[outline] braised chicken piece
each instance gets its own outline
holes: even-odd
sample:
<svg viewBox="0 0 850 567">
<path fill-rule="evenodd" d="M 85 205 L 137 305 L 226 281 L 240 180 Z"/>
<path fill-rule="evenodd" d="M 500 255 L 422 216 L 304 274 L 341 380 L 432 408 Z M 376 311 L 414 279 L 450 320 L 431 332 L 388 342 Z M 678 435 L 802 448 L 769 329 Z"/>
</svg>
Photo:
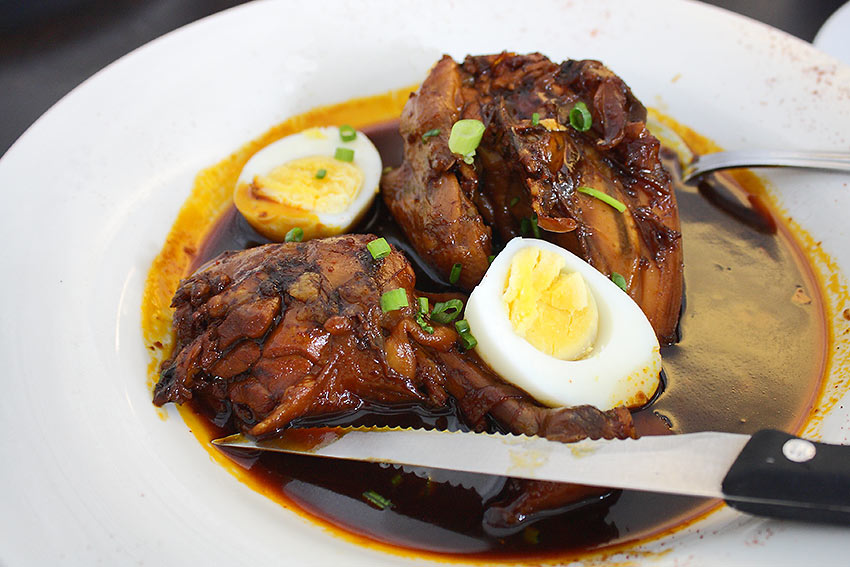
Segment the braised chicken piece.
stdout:
<svg viewBox="0 0 850 567">
<path fill-rule="evenodd" d="M 669 177 L 659 159 L 660 142 L 646 129 L 646 110 L 621 79 L 597 61 L 567 61 L 558 65 L 540 54 L 522 55 L 506 54 L 467 57 L 461 66 L 446 55 L 440 60 L 404 108 L 399 128 L 405 143 L 403 165 L 383 176 L 382 191 L 387 205 L 415 248 L 446 280 L 455 263 L 463 265 L 458 285 L 467 290 L 477 285 L 488 266 L 488 257 L 515 236 L 538 236 L 567 248 L 610 277 L 614 272 L 624 276 L 629 294 L 642 307 L 662 344 L 674 343 L 682 298 L 682 254 L 676 201 Z M 449 150 L 448 141 L 453 123 L 468 118 L 480 120 L 486 128 L 472 165 Z M 626 205 L 622 212 L 579 188 L 591 188 Z M 570 112 L 578 112 L 576 127 L 571 125 Z M 591 119 L 581 118 L 581 102 Z"/>
<path fill-rule="evenodd" d="M 270 244 L 238 252 L 226 252 L 182 282 L 173 300 L 176 341 L 173 357 L 165 362 L 153 395 L 155 405 L 196 399 L 219 415 L 228 415 L 235 428 L 254 436 L 272 436 L 299 418 L 313 418 L 355 410 L 370 404 L 419 404 L 427 408 L 441 408 L 455 400 L 463 424 L 479 432 L 497 423 L 500 429 L 519 434 L 538 435 L 569 443 L 585 438 L 623 438 L 636 436 L 629 411 L 623 407 L 604 412 L 589 406 L 547 409 L 493 373 L 472 351 L 463 351 L 454 327 L 429 321 L 430 333 L 417 322 L 418 302 L 414 271 L 403 254 L 395 249 L 386 257 L 374 260 L 366 245 L 377 237 L 369 235 L 348 235 L 299 243 Z M 600 493 L 596 488 L 583 491 L 549 483 L 519 483 L 526 487 L 511 497 L 519 501 L 496 518 L 500 526 L 522 522 L 535 510 L 558 507 L 568 501 Z M 409 306 L 384 312 L 381 306 L 382 294 L 397 289 L 403 290 Z"/>
<path fill-rule="evenodd" d="M 472 353 L 462 351 L 453 326 L 430 322 L 431 334 L 416 322 L 418 298 L 413 269 L 402 253 L 395 249 L 385 258 L 375 260 L 365 246 L 377 237 L 369 235 L 348 235 L 299 243 L 270 244 L 238 252 L 225 252 L 182 283 L 173 300 L 176 341 L 173 357 L 165 363 L 154 393 L 154 404 L 181 403 L 197 396 L 216 409 L 230 404 L 237 427 L 254 436 L 270 435 L 286 427 L 293 419 L 356 409 L 365 403 L 397 404 L 413 402 L 436 408 L 445 405 L 449 394 L 456 399 L 470 428 L 483 430 L 488 412 L 512 432 L 546 436 L 567 442 L 589 437 L 628 437 L 634 433 L 629 412 L 622 407 L 605 413 L 587 406 L 553 409 L 540 407 L 526 394 L 501 380 Z M 409 305 L 385 313 L 380 305 L 383 293 L 403 289 Z"/>
</svg>

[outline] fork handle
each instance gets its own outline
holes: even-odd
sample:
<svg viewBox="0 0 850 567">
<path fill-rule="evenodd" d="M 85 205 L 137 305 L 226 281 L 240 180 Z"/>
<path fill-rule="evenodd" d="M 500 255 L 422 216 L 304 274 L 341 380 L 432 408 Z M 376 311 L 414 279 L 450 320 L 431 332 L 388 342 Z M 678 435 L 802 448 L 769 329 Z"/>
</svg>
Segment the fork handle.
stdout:
<svg viewBox="0 0 850 567">
<path fill-rule="evenodd" d="M 843 171 L 850 171 L 850 153 L 834 152 L 814 152 L 783 150 L 737 150 L 701 155 L 696 157 L 692 163 L 687 166 L 684 175 L 685 181 L 706 173 L 723 169 L 729 169 L 747 167 L 789 167 L 808 168 Z"/>
</svg>

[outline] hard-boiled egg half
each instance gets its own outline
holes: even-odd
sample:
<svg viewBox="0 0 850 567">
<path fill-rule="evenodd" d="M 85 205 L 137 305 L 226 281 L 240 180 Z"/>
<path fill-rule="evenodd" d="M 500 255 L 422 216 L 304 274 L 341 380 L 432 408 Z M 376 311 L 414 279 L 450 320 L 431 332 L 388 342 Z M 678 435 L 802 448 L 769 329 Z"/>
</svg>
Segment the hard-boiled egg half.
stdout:
<svg viewBox="0 0 850 567">
<path fill-rule="evenodd" d="M 465 317 L 477 342 L 476 352 L 494 371 L 544 404 L 553 407 L 589 404 L 604 411 L 618 406 L 637 407 L 645 404 L 659 387 L 661 366 L 660 348 L 654 330 L 638 305 L 619 287 L 583 260 L 560 247 L 542 240 L 515 238 L 495 258 L 481 282 L 473 291 L 467 303 Z"/>
<path fill-rule="evenodd" d="M 246 163 L 236 184 L 234 199 L 236 207 L 249 223 L 261 234 L 274 241 L 283 241 L 290 230 L 300 228 L 305 239 L 336 235 L 344 232 L 359 220 L 369 207 L 378 191 L 383 166 L 379 153 L 367 136 L 349 127 L 333 127 L 311 128 L 278 140 L 259 151 Z"/>
</svg>

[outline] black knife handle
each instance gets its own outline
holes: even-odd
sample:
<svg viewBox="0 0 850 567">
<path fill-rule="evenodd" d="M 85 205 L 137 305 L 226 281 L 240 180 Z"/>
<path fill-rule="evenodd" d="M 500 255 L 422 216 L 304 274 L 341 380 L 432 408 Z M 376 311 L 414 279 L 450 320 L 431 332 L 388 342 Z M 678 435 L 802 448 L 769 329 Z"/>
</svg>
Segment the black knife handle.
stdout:
<svg viewBox="0 0 850 567">
<path fill-rule="evenodd" d="M 804 440 L 780 431 L 763 430 L 754 434 L 730 469 L 722 484 L 722 488 L 727 504 L 741 511 L 756 515 L 814 522 L 850 524 L 850 446 L 830 445 Z"/>
</svg>

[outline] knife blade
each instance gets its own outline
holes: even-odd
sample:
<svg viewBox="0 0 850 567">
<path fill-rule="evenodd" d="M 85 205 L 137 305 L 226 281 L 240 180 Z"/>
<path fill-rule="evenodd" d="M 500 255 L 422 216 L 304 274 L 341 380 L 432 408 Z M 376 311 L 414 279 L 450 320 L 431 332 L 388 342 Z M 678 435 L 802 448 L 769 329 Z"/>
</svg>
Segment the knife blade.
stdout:
<svg viewBox="0 0 850 567">
<path fill-rule="evenodd" d="M 393 428 L 318 428 L 289 430 L 277 438 L 255 440 L 239 434 L 211 441 L 217 446 L 305 454 L 314 456 L 417 466 L 502 476 L 722 499 L 734 508 L 751 514 L 817 522 L 850 524 L 850 447 L 813 442 L 774 430 L 764 430 L 752 435 L 709 432 L 618 440 L 586 440 L 568 444 L 530 436 Z"/>
</svg>

